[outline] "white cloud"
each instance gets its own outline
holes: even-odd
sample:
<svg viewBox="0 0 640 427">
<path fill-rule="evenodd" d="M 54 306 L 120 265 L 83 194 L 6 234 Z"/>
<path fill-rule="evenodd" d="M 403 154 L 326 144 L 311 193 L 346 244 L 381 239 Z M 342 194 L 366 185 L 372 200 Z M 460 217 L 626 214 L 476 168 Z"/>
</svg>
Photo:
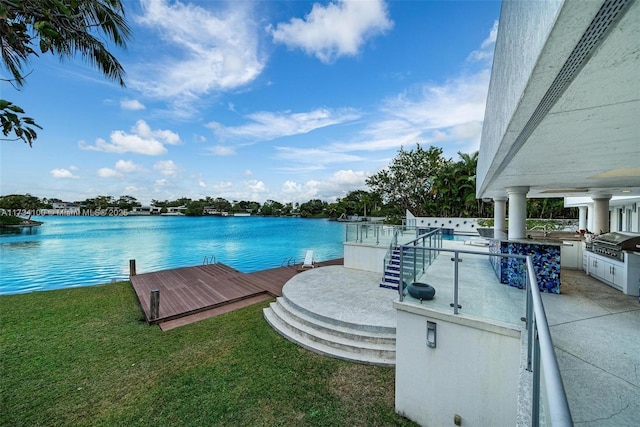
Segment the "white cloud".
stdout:
<svg viewBox="0 0 640 427">
<path fill-rule="evenodd" d="M 132 131 L 144 138 L 150 139 L 155 138 L 160 139 L 163 143 L 171 145 L 177 145 L 181 143 L 180 138 L 178 134 L 172 131 L 168 130 L 152 130 L 148 124 L 143 120 L 138 120 Z"/>
<path fill-rule="evenodd" d="M 251 194 L 258 194 L 266 193 L 268 190 L 264 182 L 257 180 L 248 180 L 245 185 L 250 190 Z"/>
<path fill-rule="evenodd" d="M 123 99 L 125 100 L 121 100 L 120 105 L 123 110 L 130 110 L 134 111 L 141 110 L 145 109 L 145 107 L 140 101 L 132 99 Z"/>
<path fill-rule="evenodd" d="M 139 120 L 132 128 L 130 134 L 120 130 L 112 131 L 109 142 L 101 138 L 96 139 L 95 145 L 90 145 L 81 140 L 79 144 L 80 148 L 86 150 L 116 153 L 123 153 L 130 152 L 153 156 L 166 154 L 168 150 L 164 145 L 175 145 L 180 143 L 180 138 L 178 134 L 168 130 L 152 130 L 144 120 Z"/>
<path fill-rule="evenodd" d="M 364 185 L 366 178 L 368 177 L 366 173 L 362 171 L 344 170 L 340 170 L 335 172 L 330 181 L 332 184 L 341 186 L 343 185 L 360 186 Z"/>
<path fill-rule="evenodd" d="M 138 165 L 131 161 L 119 160 L 118 160 L 115 165 L 115 169 L 118 171 L 123 172 L 131 172 L 140 171 L 144 168 L 140 165 Z"/>
<path fill-rule="evenodd" d="M 338 170 L 326 181 L 310 180 L 302 184 L 289 180 L 283 183 L 279 193 L 274 199 L 285 202 L 300 201 L 306 201 L 317 198 L 324 200 L 334 201 L 339 197 L 343 197 L 348 193 L 357 189 L 366 189 L 365 181 L 368 176 L 364 171 L 343 170 Z"/>
<path fill-rule="evenodd" d="M 383 0 L 362 1 L 358 0 L 339 0 L 324 6 L 318 3 L 314 4 L 310 13 L 303 19 L 293 18 L 287 23 L 278 23 L 275 28 L 268 26 L 267 31 L 272 35 L 274 42 L 282 43 L 291 48 L 300 48 L 307 54 L 316 56 L 321 62 L 330 63 L 340 56 L 356 56 L 368 39 L 378 34 L 383 33 L 393 27 L 393 22 L 389 19 L 386 5 Z"/>
<path fill-rule="evenodd" d="M 462 76 L 448 81 L 441 85 L 424 85 L 420 92 L 414 96 L 405 94 L 400 95 L 388 101 L 384 109 L 389 115 L 415 126 L 419 126 L 422 130 L 439 129 L 458 125 L 472 121 L 482 121 L 484 117 L 484 112 L 490 74 L 490 70 L 486 69 L 476 74 Z"/>
<path fill-rule="evenodd" d="M 192 4 L 162 0 L 141 0 L 142 14 L 136 17 L 137 22 L 155 31 L 166 43 L 157 50 L 176 52 L 174 56 L 159 54 L 157 64 L 144 64 L 137 77 L 133 77 L 133 85 L 140 89 L 148 95 L 166 99 L 179 98 L 178 102 L 199 97 L 214 91 L 222 91 L 243 86 L 253 81 L 262 71 L 264 63 L 258 52 L 257 27 L 252 16 L 253 2 L 211 2 L 216 8 L 215 12 L 206 8 Z"/>
<path fill-rule="evenodd" d="M 171 159 L 166 161 L 159 161 L 154 164 L 153 168 L 161 173 L 166 176 L 170 176 L 174 177 L 178 175 L 179 168 Z"/>
<path fill-rule="evenodd" d="M 446 155 L 451 155 L 464 146 L 466 151 L 476 151 L 479 146 L 489 81 L 490 71 L 486 68 L 475 74 L 468 74 L 447 81 L 442 84 L 426 84 L 411 93 L 403 93 L 385 101 L 379 112 L 381 119 L 371 123 L 350 141 L 335 142 L 329 146 L 321 148 L 326 152 L 337 153 L 350 153 L 360 151 L 379 151 L 414 146 L 417 142 L 424 146 L 434 144 L 443 148 Z M 297 148 L 286 147 L 286 152 L 293 156 Z M 447 153 L 447 145 L 459 147 L 451 153 Z M 281 155 L 285 152 L 284 148 L 280 147 Z M 297 154 L 304 157 L 299 151 Z"/>
<path fill-rule="evenodd" d="M 211 122 L 207 125 L 221 139 L 240 138 L 252 141 L 263 141 L 275 139 L 279 137 L 295 135 L 308 133 L 317 129 L 352 121 L 361 117 L 360 113 L 353 109 L 339 109 L 335 110 L 322 108 L 307 112 L 293 113 L 288 111 L 282 112 L 259 112 L 246 116 L 251 122 L 246 125 L 226 127 L 216 122 Z"/>
<path fill-rule="evenodd" d="M 293 160 L 297 163 L 310 163 L 316 165 L 335 163 L 352 162 L 362 160 L 360 156 L 345 153 L 344 150 L 333 149 L 331 145 L 326 147 L 318 148 L 279 147 L 275 147 L 278 152 L 277 158 Z"/>
<path fill-rule="evenodd" d="M 76 175 L 75 175 L 68 169 L 61 168 L 57 168 L 50 171 L 50 175 L 51 174 L 53 178 L 60 179 L 77 179 L 80 177 Z M 72 169 L 75 170 L 76 168 Z"/>
<path fill-rule="evenodd" d="M 124 189 L 127 194 L 129 193 L 133 193 L 142 192 L 146 189 L 144 187 L 140 187 L 133 185 L 126 185 Z"/>
<path fill-rule="evenodd" d="M 210 148 L 209 150 L 212 154 L 220 156 L 226 156 L 233 155 L 236 153 L 234 148 L 227 146 L 216 145 L 216 146 Z"/>
<path fill-rule="evenodd" d="M 122 178 L 123 175 L 117 171 L 113 169 L 109 168 L 99 168 L 97 172 L 98 176 L 102 178 Z"/>
<path fill-rule="evenodd" d="M 212 188 L 217 191 L 220 192 L 228 191 L 229 189 L 233 188 L 233 183 L 229 181 L 223 181 L 213 185 Z"/>
<path fill-rule="evenodd" d="M 491 30 L 489 35 L 483 42 L 480 49 L 475 51 L 471 52 L 467 58 L 468 61 L 485 61 L 490 63 L 492 61 L 496 39 L 497 38 L 498 26 L 499 25 L 498 20 L 496 20 Z"/>
<path fill-rule="evenodd" d="M 388 161 L 387 157 L 375 159 L 367 152 L 385 152 L 402 147 L 411 147 L 418 143 L 424 146 L 435 145 L 443 148 L 444 155 L 453 157 L 457 151 L 470 152 L 478 149 L 480 140 L 490 74 L 490 63 L 486 62 L 478 72 L 464 72 L 459 75 L 439 84 L 428 83 L 417 86 L 410 90 L 385 100 L 377 113 L 366 116 L 369 123 L 356 135 L 319 147 L 277 146 L 276 158 L 295 160 L 295 164 L 279 169 L 294 172 L 321 170 L 330 164 L 356 162 L 374 167 Z M 489 36 L 483 43 L 483 48 L 491 48 L 495 40 L 496 25 Z"/>
</svg>

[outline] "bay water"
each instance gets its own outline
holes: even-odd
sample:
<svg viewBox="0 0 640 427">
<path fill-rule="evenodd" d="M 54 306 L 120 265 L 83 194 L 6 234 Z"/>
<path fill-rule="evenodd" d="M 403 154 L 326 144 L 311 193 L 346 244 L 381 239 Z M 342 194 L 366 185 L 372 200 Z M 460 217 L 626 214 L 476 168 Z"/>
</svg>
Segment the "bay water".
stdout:
<svg viewBox="0 0 640 427">
<path fill-rule="evenodd" d="M 45 223 L 41 226 L 0 232 L 0 295 L 101 284 L 129 279 L 129 260 L 136 260 L 137 274 L 167 269 L 197 265 L 213 261 L 220 262 L 245 273 L 278 267 L 290 260 L 301 263 L 307 250 L 313 250 L 316 262 L 343 257 L 344 223 L 323 219 L 248 217 L 129 216 L 104 217 L 100 216 L 35 216 L 31 218 Z"/>
</svg>

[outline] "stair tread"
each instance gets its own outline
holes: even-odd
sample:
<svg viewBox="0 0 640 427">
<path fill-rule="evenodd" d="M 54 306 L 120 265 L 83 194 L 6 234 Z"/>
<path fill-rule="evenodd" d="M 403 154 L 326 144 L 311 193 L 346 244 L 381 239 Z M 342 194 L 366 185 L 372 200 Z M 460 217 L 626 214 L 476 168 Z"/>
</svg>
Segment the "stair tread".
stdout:
<svg viewBox="0 0 640 427">
<path fill-rule="evenodd" d="M 293 315 L 306 320 L 313 324 L 317 324 L 327 329 L 330 329 L 351 334 L 356 334 L 365 337 L 388 338 L 395 340 L 395 327 L 388 331 L 389 327 L 382 330 L 374 330 L 357 327 L 355 327 L 346 322 L 342 323 L 328 322 L 321 318 L 307 314 L 306 312 L 300 310 L 294 305 L 288 302 L 287 298 L 280 297 L 275 301 L 280 303 L 283 308 L 293 314 Z"/>
<path fill-rule="evenodd" d="M 361 353 L 355 353 L 344 350 L 334 348 L 322 343 L 310 340 L 299 336 L 295 336 L 275 314 L 271 308 L 269 306 L 263 310 L 264 316 L 268 323 L 280 334 L 289 340 L 311 351 L 328 356 L 350 361 L 361 363 L 371 364 L 381 366 L 395 366 L 395 356 L 388 358 Z"/>
<path fill-rule="evenodd" d="M 351 339 L 347 337 L 333 334 L 313 327 L 298 320 L 295 315 L 290 313 L 276 302 L 271 304 L 271 309 L 282 321 L 286 322 L 289 326 L 299 330 L 304 333 L 315 336 L 325 341 L 334 342 L 340 345 L 366 349 L 376 351 L 395 351 L 395 337 L 392 338 L 393 340 L 388 342 L 375 342 L 363 340 Z M 392 337 L 388 334 L 377 336 L 369 334 L 363 334 L 362 337 L 367 338 L 373 338 L 388 339 Z M 353 333 L 354 329 L 350 329 L 347 334 L 353 336 L 359 335 Z"/>
</svg>

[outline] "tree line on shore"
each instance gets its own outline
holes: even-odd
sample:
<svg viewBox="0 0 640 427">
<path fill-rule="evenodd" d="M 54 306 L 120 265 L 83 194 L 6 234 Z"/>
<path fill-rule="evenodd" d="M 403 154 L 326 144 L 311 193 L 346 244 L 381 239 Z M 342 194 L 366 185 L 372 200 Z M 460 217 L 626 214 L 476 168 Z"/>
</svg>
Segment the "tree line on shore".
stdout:
<svg viewBox="0 0 640 427">
<path fill-rule="evenodd" d="M 221 197 L 207 197 L 196 200 L 186 197 L 175 200 L 152 200 L 151 204 L 166 212 L 169 208 L 183 206 L 185 215 L 196 216 L 204 215 L 211 211 L 269 216 L 289 216 L 337 218 L 346 215 L 385 217 L 385 222 L 399 224 L 407 209 L 417 216 L 491 218 L 493 214 L 493 204 L 475 197 L 478 152 L 467 154 L 458 152 L 459 160 L 445 159 L 442 154 L 442 149 L 432 146 L 425 150 L 418 143 L 415 149 L 406 151 L 402 147 L 388 167 L 369 177 L 366 181 L 369 190 L 355 190 L 332 202 L 315 199 L 302 203 L 283 203 L 270 199 L 261 204 L 255 201 L 230 201 Z M 576 208 L 564 208 L 563 198 L 528 199 L 528 218 L 577 218 Z M 101 195 L 73 202 L 83 209 L 91 211 L 117 208 L 123 211 L 129 211 L 142 205 L 135 197 L 127 195 L 117 197 Z M 52 208 L 54 203 L 64 202 L 55 198 L 39 198 L 28 194 L 22 195 L 14 194 L 0 197 L 0 208 L 8 210 L 23 210 L 32 212 Z"/>
</svg>

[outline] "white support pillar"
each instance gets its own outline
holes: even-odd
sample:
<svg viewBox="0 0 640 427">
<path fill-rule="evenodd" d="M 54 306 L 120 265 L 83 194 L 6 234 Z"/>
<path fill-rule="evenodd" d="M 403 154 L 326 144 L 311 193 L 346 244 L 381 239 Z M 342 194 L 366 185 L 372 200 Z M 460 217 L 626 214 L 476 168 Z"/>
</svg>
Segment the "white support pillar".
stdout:
<svg viewBox="0 0 640 427">
<path fill-rule="evenodd" d="M 587 221 L 587 230 L 589 230 L 592 234 L 594 231 L 594 220 L 593 222 L 594 214 L 594 209 L 593 204 L 589 204 L 588 206 Z"/>
<path fill-rule="evenodd" d="M 588 229 L 587 220 L 587 206 L 579 206 L 579 222 L 578 229 L 581 230 L 586 230 Z"/>
<path fill-rule="evenodd" d="M 596 234 L 609 233 L 609 202 L 612 196 L 608 195 L 602 195 L 595 197 L 591 197 L 594 202 L 594 210 L 593 229 L 592 231 Z"/>
<path fill-rule="evenodd" d="M 509 214 L 508 235 L 508 239 L 522 239 L 526 237 L 526 218 L 527 214 L 526 207 L 526 195 L 529 190 L 529 187 L 521 186 L 516 187 L 509 187 L 505 189 L 508 195 L 509 201 L 508 216 Z"/>
<path fill-rule="evenodd" d="M 494 238 L 499 239 L 503 239 L 507 237 L 506 224 L 506 205 L 507 197 L 493 197 L 494 205 Z"/>
</svg>

